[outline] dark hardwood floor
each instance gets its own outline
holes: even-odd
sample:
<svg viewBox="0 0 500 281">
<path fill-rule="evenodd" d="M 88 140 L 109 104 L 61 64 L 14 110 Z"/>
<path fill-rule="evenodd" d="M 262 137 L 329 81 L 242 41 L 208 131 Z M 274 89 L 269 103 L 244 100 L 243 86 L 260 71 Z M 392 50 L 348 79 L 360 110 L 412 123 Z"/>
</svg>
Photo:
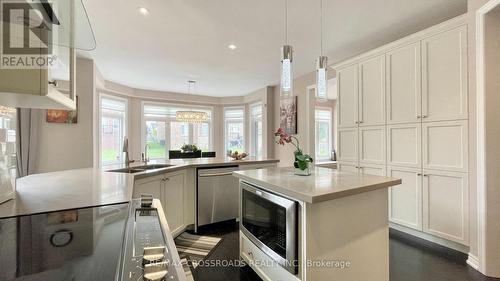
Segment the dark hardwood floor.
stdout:
<svg viewBox="0 0 500 281">
<path fill-rule="evenodd" d="M 390 236 L 390 281 L 499 281 L 500 279 L 488 278 L 466 265 L 466 255 L 435 244 L 391 229 Z M 207 266 L 200 266 L 194 270 L 193 275 L 196 281 L 248 281 L 261 280 L 253 270 L 247 266 L 230 265 L 239 260 L 239 254 L 238 225 L 234 223 L 222 223 L 201 230 L 201 234 L 224 237 L 222 241 L 207 259 Z M 213 266 L 217 261 L 222 265 Z"/>
</svg>

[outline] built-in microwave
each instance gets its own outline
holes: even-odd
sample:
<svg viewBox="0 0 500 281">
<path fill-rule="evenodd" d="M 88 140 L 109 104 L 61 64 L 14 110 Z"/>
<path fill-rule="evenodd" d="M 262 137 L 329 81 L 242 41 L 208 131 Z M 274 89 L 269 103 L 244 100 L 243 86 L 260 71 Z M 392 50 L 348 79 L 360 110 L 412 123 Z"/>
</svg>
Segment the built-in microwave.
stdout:
<svg viewBox="0 0 500 281">
<path fill-rule="evenodd" d="M 298 267 L 297 250 L 298 245 L 297 240 L 297 208 L 298 203 L 289 199 L 263 190 L 247 183 L 241 181 L 241 210 L 240 229 L 255 245 L 280 265 L 293 274 L 297 274 Z"/>
</svg>

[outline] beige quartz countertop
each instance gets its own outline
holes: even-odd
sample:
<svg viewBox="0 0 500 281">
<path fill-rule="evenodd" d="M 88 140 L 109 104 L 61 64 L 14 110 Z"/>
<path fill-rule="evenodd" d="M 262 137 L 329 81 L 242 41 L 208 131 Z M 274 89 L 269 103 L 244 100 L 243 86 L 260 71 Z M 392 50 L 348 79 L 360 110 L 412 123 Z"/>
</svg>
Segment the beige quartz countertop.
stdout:
<svg viewBox="0 0 500 281">
<path fill-rule="evenodd" d="M 246 160 L 235 161 L 230 159 L 220 158 L 201 158 L 199 159 L 186 159 L 153 161 L 148 164 L 168 164 L 173 166 L 131 174 L 126 173 L 108 172 L 108 170 L 122 168 L 122 165 L 109 166 L 101 168 L 90 168 L 70 170 L 31 175 L 17 180 L 16 198 L 0 205 L 0 218 L 63 210 L 123 203 L 129 202 L 132 197 L 133 188 L 135 179 L 142 178 L 189 168 L 257 164 L 276 163 L 280 160 L 250 158 Z M 145 164 L 136 163 L 130 166 L 140 166 Z"/>
<path fill-rule="evenodd" d="M 308 176 L 298 176 L 293 174 L 293 168 L 274 168 L 254 170 L 239 171 L 233 172 L 236 177 L 273 192 L 284 195 L 290 198 L 308 203 L 316 203 L 340 198 L 401 184 L 401 179 L 344 172 L 333 169 L 315 167 L 312 171 L 312 175 Z"/>
</svg>

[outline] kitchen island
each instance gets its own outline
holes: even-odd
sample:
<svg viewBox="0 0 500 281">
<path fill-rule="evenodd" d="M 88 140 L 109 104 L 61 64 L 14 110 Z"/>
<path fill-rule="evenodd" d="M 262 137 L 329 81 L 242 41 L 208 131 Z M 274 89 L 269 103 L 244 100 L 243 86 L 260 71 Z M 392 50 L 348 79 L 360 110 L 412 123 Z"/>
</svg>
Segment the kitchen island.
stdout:
<svg viewBox="0 0 500 281">
<path fill-rule="evenodd" d="M 400 184 L 402 180 L 384 177 L 343 172 L 328 168 L 314 167 L 311 176 L 297 176 L 293 174 L 293 168 L 274 168 L 259 170 L 239 171 L 232 173 L 240 179 L 241 208 L 240 227 L 240 256 L 265 280 L 356 280 L 385 281 L 389 280 L 389 234 L 388 211 L 388 187 Z"/>
</svg>

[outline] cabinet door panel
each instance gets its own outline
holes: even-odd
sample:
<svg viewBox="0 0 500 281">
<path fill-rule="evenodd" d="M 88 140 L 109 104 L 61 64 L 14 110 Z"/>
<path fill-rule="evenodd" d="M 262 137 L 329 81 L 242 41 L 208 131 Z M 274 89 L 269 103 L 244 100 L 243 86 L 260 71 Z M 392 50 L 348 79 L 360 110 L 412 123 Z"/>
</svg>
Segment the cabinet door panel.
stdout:
<svg viewBox="0 0 500 281">
<path fill-rule="evenodd" d="M 452 171 L 467 172 L 468 170 L 467 164 L 468 149 L 467 140 L 468 136 L 467 129 L 467 120 L 463 121 L 455 121 L 441 122 L 423 123 L 422 127 L 423 141 L 423 165 L 424 169 L 435 169 Z"/>
<path fill-rule="evenodd" d="M 423 197 L 423 230 L 431 234 L 463 244 L 468 246 L 468 181 L 467 174 L 463 173 L 424 170 Z"/>
<path fill-rule="evenodd" d="M 381 176 L 385 176 L 386 175 L 386 171 L 385 166 L 381 165 L 362 165 L 359 170 L 362 174 L 371 175 Z"/>
<path fill-rule="evenodd" d="M 348 161 L 358 163 L 358 128 L 352 128 L 350 129 L 338 129 L 338 161 Z"/>
<path fill-rule="evenodd" d="M 339 128 L 346 127 L 353 127 L 357 126 L 358 116 L 358 68 L 357 64 L 342 69 L 337 72 L 337 80 L 338 102 L 338 120 Z"/>
<path fill-rule="evenodd" d="M 140 180 L 137 180 L 134 185 L 133 194 L 133 198 L 139 198 L 143 194 L 149 194 L 153 195 L 153 198 L 158 199 L 160 200 L 163 205 L 163 192 L 162 194 L 163 185 L 162 176 L 158 177 L 153 177 Z"/>
<path fill-rule="evenodd" d="M 183 229 L 184 223 L 184 193 L 186 177 L 185 173 L 177 173 L 173 174 L 165 174 L 165 180 L 164 205 L 163 207 L 170 230 L 175 236 Z"/>
<path fill-rule="evenodd" d="M 389 217 L 390 221 L 401 225 L 422 231 L 422 176 L 419 175 L 419 170 L 417 169 L 397 167 L 388 167 L 387 174 L 390 177 L 402 179 L 402 184 L 389 188 Z"/>
<path fill-rule="evenodd" d="M 385 56 L 380 56 L 363 62 L 359 64 L 359 120 L 360 126 L 379 125 L 385 124 Z"/>
<path fill-rule="evenodd" d="M 390 124 L 415 122 L 420 120 L 421 112 L 421 59 L 420 42 L 402 47 L 390 52 L 386 56 L 387 96 L 387 123 Z"/>
<path fill-rule="evenodd" d="M 374 164 L 385 165 L 385 150 L 386 146 L 385 141 L 385 126 L 375 126 L 371 127 L 359 127 L 359 162 L 365 164 Z"/>
<path fill-rule="evenodd" d="M 417 168 L 421 168 L 421 123 L 416 123 L 410 124 L 389 125 L 387 128 L 387 161 L 388 165 L 403 166 Z"/>
<path fill-rule="evenodd" d="M 338 170 L 344 172 L 358 173 L 359 172 L 357 166 L 357 164 L 349 162 L 339 162 L 338 165 Z"/>
<path fill-rule="evenodd" d="M 426 39 L 422 41 L 422 108 L 425 121 L 434 121 L 464 119 L 467 118 L 467 32 L 466 25 L 453 30 L 442 33 Z"/>
</svg>

